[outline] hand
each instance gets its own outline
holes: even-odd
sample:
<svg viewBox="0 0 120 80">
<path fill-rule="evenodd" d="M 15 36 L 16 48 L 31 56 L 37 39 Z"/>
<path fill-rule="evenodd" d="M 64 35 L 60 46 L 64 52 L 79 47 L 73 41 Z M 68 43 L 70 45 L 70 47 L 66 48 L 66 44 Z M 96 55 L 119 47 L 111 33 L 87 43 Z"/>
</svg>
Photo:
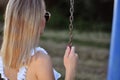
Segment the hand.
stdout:
<svg viewBox="0 0 120 80">
<path fill-rule="evenodd" d="M 65 52 L 64 59 L 64 65 L 67 73 L 71 75 L 71 74 L 75 74 L 76 72 L 76 70 L 78 62 L 78 55 L 79 54 L 75 53 L 75 47 L 71 47 L 71 50 L 69 46 L 68 46 Z"/>
</svg>

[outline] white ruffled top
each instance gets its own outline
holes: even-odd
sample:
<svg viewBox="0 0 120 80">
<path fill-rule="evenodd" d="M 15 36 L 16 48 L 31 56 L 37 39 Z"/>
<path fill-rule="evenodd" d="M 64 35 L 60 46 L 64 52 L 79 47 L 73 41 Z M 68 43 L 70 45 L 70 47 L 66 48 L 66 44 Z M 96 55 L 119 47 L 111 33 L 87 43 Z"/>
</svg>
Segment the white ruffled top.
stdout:
<svg viewBox="0 0 120 80">
<path fill-rule="evenodd" d="M 27 67 L 24 66 L 20 68 L 18 73 L 17 74 L 17 80 L 25 80 L 26 78 Z M 8 80 L 4 73 L 4 70 L 2 58 L 0 56 L 0 73 L 2 78 L 4 78 L 4 80 Z M 60 72 L 59 74 L 53 67 L 53 69 L 55 80 L 58 80 L 61 76 Z M 39 51 L 43 53 L 44 54 L 48 54 L 46 50 L 40 47 L 36 47 L 36 49 L 35 47 L 36 51 Z M 34 50 L 32 50 L 31 55 L 32 57 L 35 53 L 34 52 Z"/>
</svg>

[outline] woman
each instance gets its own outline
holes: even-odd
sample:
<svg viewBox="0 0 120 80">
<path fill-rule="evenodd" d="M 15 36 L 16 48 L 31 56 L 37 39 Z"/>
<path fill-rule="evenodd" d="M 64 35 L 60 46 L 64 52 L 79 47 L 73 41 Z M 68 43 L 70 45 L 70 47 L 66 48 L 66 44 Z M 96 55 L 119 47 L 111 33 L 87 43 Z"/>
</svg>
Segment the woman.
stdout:
<svg viewBox="0 0 120 80">
<path fill-rule="evenodd" d="M 43 0 L 9 0 L 8 4 L 7 5 L 5 16 L 4 33 L 0 56 L 0 73 L 3 79 L 4 78 L 6 80 L 47 80 L 57 80 L 61 75 L 56 71 L 52 68 L 52 64 L 51 59 L 49 55 L 46 55 L 47 53 L 43 48 L 39 47 L 37 47 L 39 42 L 39 38 L 41 34 L 44 30 L 45 24 L 49 17 L 49 13 L 45 11 L 45 4 Z M 77 60 L 78 58 L 76 53 L 75 55 L 74 47 L 71 48 L 67 47 L 64 57 L 64 64 L 66 71 L 66 73 L 65 80 L 74 80 L 75 77 Z"/>
</svg>

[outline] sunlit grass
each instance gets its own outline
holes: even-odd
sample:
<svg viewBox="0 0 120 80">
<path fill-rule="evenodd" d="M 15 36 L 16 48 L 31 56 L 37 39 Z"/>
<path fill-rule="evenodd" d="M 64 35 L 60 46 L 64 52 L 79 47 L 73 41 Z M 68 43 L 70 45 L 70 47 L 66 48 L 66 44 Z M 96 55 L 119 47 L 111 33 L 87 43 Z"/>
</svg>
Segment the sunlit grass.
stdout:
<svg viewBox="0 0 120 80">
<path fill-rule="evenodd" d="M 79 57 L 79 62 L 77 71 L 77 75 L 76 80 L 106 80 L 107 69 L 109 48 L 110 39 L 110 35 L 109 33 L 95 32 L 85 32 L 79 33 L 81 32 L 74 31 L 73 36 L 74 34 L 73 44 L 76 48 L 76 53 L 78 53 Z M 62 76 L 59 80 L 64 80 L 65 74 L 65 70 L 63 64 L 63 58 L 66 47 L 68 42 L 69 36 L 69 32 L 67 31 L 62 31 L 46 30 L 42 36 L 41 35 L 40 42 L 40 46 L 44 48 L 48 52 L 52 59 L 54 68 L 59 72 L 63 75 Z M 2 32 L 2 26 L 4 26 L 0 24 L 1 30 Z"/>
<path fill-rule="evenodd" d="M 79 45 L 75 45 L 76 47 L 76 52 L 78 53 L 79 57 L 79 62 L 77 72 L 77 79 L 75 80 L 105 80 L 106 78 L 107 70 L 108 54 L 109 53 L 108 49 L 104 48 L 100 48 L 88 46 Z M 62 74 L 62 78 L 59 80 L 64 80 L 65 74 L 65 70 L 63 64 L 63 58 L 66 46 L 66 43 L 64 42 L 57 43 L 57 42 L 50 40 L 41 40 L 40 42 L 40 46 L 45 48 L 50 55 L 52 59 L 54 67 L 58 71 Z"/>
<path fill-rule="evenodd" d="M 95 32 L 91 33 L 93 32 L 89 33 L 82 33 L 75 31 L 74 30 L 73 37 L 73 43 L 77 45 L 80 45 L 93 46 L 101 48 L 109 48 L 110 40 L 110 34 L 108 33 L 99 33 Z M 63 42 L 67 43 L 69 40 L 69 35 L 68 31 L 53 31 L 47 30 L 43 35 L 41 38 L 43 40 L 50 40 L 54 41 L 58 43 Z"/>
<path fill-rule="evenodd" d="M 78 53 L 79 57 L 79 62 L 77 71 L 77 75 L 76 80 L 106 80 L 107 69 L 109 48 L 110 38 L 110 34 L 108 33 L 104 33 L 98 32 L 100 33 L 94 32 L 88 33 L 86 32 L 82 33 L 75 31 L 74 34 L 74 40 L 73 38 L 74 45 L 76 48 L 76 52 Z M 62 77 L 58 80 L 64 80 L 65 74 L 65 70 L 63 64 L 63 58 L 66 46 L 67 46 L 68 38 L 68 31 L 60 31 L 46 30 L 44 34 L 41 37 L 40 41 L 40 45 L 46 49 L 52 58 L 54 66 L 62 75 Z"/>
</svg>

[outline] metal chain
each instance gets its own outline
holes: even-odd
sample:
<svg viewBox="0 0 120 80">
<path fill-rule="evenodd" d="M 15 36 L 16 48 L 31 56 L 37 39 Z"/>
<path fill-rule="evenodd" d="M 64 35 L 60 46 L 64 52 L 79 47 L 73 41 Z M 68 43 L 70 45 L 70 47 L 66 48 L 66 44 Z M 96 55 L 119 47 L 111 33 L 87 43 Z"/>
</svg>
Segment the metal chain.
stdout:
<svg viewBox="0 0 120 80">
<path fill-rule="evenodd" d="M 69 30 L 69 40 L 68 44 L 71 48 L 72 45 L 73 35 L 73 26 L 74 14 L 73 16 L 74 12 L 74 0 L 70 0 L 70 14 L 69 21 L 70 19 Z"/>
</svg>

